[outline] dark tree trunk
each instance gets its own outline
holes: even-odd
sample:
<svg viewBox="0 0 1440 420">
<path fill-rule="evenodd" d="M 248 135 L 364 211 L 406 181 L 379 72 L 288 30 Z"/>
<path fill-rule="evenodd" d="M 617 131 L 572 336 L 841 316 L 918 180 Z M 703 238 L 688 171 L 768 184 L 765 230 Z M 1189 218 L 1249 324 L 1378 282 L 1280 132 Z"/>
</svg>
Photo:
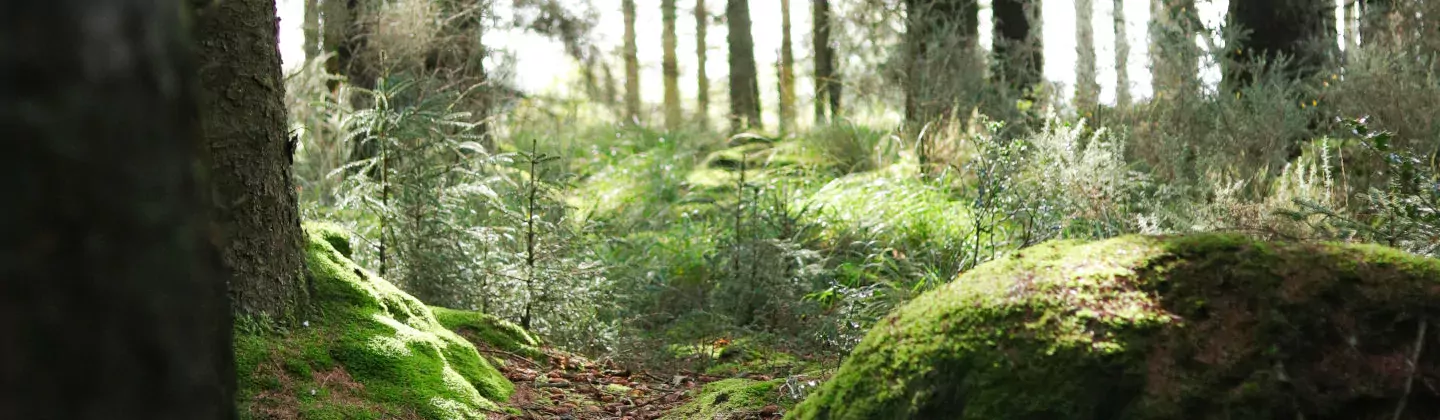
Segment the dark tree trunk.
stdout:
<svg viewBox="0 0 1440 420">
<path fill-rule="evenodd" d="M 1194 97 L 1199 92 L 1198 61 L 1203 53 L 1195 43 L 1194 36 L 1203 28 L 1195 7 L 1195 0 L 1152 0 L 1152 10 L 1150 28 L 1151 69 L 1154 91 L 1157 98 L 1173 99 Z"/>
<path fill-rule="evenodd" d="M 992 7 L 994 23 L 994 46 L 995 64 L 997 68 L 995 75 L 1002 78 L 1012 90 L 1029 96 L 1043 76 L 1043 48 L 1040 41 L 1041 37 L 1037 27 L 1032 24 L 1032 17 L 1040 16 L 1041 1 L 1037 0 L 995 0 Z"/>
<path fill-rule="evenodd" d="M 225 264 L 234 274 L 230 289 L 237 308 L 242 314 L 268 317 L 283 324 L 291 321 L 307 305 L 300 222 L 291 172 L 294 145 L 286 134 L 286 111 L 283 104 L 284 86 L 281 75 L 274 0 L 224 0 L 200 12 L 194 22 L 199 48 L 203 133 L 212 159 L 213 211 L 219 234 L 217 239 Z"/>
<path fill-rule="evenodd" d="M 973 94 L 978 85 L 972 83 L 983 70 L 979 67 L 978 44 L 979 7 L 975 0 L 906 0 L 907 20 L 906 45 L 907 67 L 905 85 L 906 98 L 905 115 L 908 122 L 918 125 L 951 113 L 957 105 L 961 107 L 972 105 L 973 100 L 961 95 Z"/>
<path fill-rule="evenodd" d="M 664 104 L 666 129 L 676 130 L 683 124 L 683 118 L 680 101 L 678 57 L 677 53 L 678 41 L 676 31 L 676 0 L 661 0 L 663 28 L 663 61 L 662 66 L 664 82 Z"/>
<path fill-rule="evenodd" d="M 703 0 L 696 0 L 694 13 L 696 24 L 697 85 L 697 98 L 696 123 L 703 130 L 709 128 L 710 86 L 706 68 L 708 55 L 708 49 L 706 39 L 710 17 Z"/>
<path fill-rule="evenodd" d="M 1124 12 L 1124 0 L 1114 0 L 1112 11 L 1114 22 L 1115 56 L 1116 86 L 1116 101 L 1117 107 L 1127 107 L 1131 104 L 1130 85 L 1128 70 L 1128 61 L 1130 50 L 1129 41 L 1126 27 L 1127 23 Z"/>
<path fill-rule="evenodd" d="M 636 26 L 636 8 L 634 0 L 622 0 L 622 9 L 624 16 L 624 49 L 623 54 L 625 65 L 625 94 L 624 101 L 627 123 L 639 123 L 639 117 L 641 104 L 640 93 L 640 82 Z"/>
<path fill-rule="evenodd" d="M 1227 48 L 1232 54 L 1224 72 L 1225 84 L 1233 90 L 1254 82 L 1257 70 L 1274 71 L 1287 78 L 1306 78 L 1315 74 L 1324 64 L 1326 57 L 1334 46 L 1334 28 L 1333 3 L 1326 0 L 1249 0 L 1230 2 L 1228 24 L 1232 27 L 1249 31 L 1249 35 L 1233 48 Z M 1283 67 L 1275 67 L 1275 60 L 1282 55 L 1289 58 Z M 1268 62 L 1263 69 L 1256 69 L 1262 61 Z"/>
<path fill-rule="evenodd" d="M 815 81 L 815 121 L 817 125 L 829 121 L 840 113 L 841 106 L 842 86 L 836 66 L 836 51 L 831 39 L 831 11 L 830 0 L 812 0 L 813 45 Z"/>
<path fill-rule="evenodd" d="M 1097 61 L 1093 27 L 1093 0 L 1075 0 L 1075 20 L 1077 47 L 1075 96 L 1074 103 L 1081 115 L 1090 115 L 1098 105 L 1100 89 L 1097 78 Z"/>
<path fill-rule="evenodd" d="M 739 132 L 752 128 L 762 128 L 757 64 L 755 59 L 748 0 L 728 0 L 726 15 L 729 32 L 727 37 L 728 41 L 730 64 L 730 99 L 731 105 L 730 116 L 732 132 Z"/>
<path fill-rule="evenodd" d="M 203 156 L 194 96 L 194 65 L 178 3 L 135 0 L 49 0 L 0 2 L 0 130 L 7 142 L 7 152 L 0 156 L 0 180 L 7 188 L 0 218 L 0 328 L 0 419 L 233 419 L 235 383 L 230 313 L 221 261 L 208 237 Z"/>
</svg>

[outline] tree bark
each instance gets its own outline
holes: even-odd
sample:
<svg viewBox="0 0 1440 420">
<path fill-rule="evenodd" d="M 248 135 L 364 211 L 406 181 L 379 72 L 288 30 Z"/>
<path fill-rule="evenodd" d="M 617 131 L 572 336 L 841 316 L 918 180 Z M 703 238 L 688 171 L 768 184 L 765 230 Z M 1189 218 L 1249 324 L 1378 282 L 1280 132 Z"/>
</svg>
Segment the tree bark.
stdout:
<svg viewBox="0 0 1440 420">
<path fill-rule="evenodd" d="M 1194 97 L 1199 91 L 1198 65 L 1202 52 L 1195 42 L 1195 36 L 1202 27 L 1198 14 L 1195 10 L 1194 0 L 1152 0 L 1152 10 L 1150 26 L 1152 82 L 1156 98 L 1167 99 L 1180 99 Z"/>
<path fill-rule="evenodd" d="M 622 11 L 624 15 L 624 48 L 623 53 L 625 65 L 625 94 L 624 101 L 627 123 L 638 124 L 641 104 L 640 93 L 640 83 L 638 53 L 636 37 L 636 8 L 634 0 L 622 0 Z"/>
<path fill-rule="evenodd" d="M 790 0 L 780 0 L 782 23 L 782 41 L 780 54 L 778 78 L 779 88 L 779 127 L 781 132 L 793 130 L 796 117 L 796 97 L 794 63 L 794 57 L 792 43 L 792 33 Z"/>
<path fill-rule="evenodd" d="M 220 233 L 217 240 L 225 265 L 234 275 L 230 290 L 240 314 L 267 317 L 282 324 L 289 323 L 309 303 L 303 264 L 301 229 L 295 191 L 292 184 L 291 166 L 295 146 L 286 134 L 286 111 L 283 104 L 284 87 L 277 44 L 278 30 L 274 0 L 227 0 L 215 3 L 198 14 L 195 22 L 200 64 L 202 130 L 212 159 L 213 213 Z"/>
<path fill-rule="evenodd" d="M 1115 48 L 1116 92 L 1116 101 L 1117 107 L 1127 107 L 1131 104 L 1130 83 L 1128 72 L 1128 62 L 1130 47 L 1127 35 L 1126 21 L 1124 11 L 1125 4 L 1124 0 L 1114 0 L 1113 5 Z"/>
<path fill-rule="evenodd" d="M 1075 0 L 1075 22 L 1077 41 L 1077 47 L 1075 104 L 1078 111 L 1083 115 L 1093 112 L 1094 108 L 1098 106 L 1100 87 L 1097 81 L 1096 55 L 1093 26 L 1093 7 L 1092 0 Z"/>
<path fill-rule="evenodd" d="M 1043 48 L 1038 25 L 1032 23 L 1032 19 L 1039 19 L 1041 2 L 1037 0 L 995 0 L 992 5 L 994 26 L 994 53 L 998 70 L 994 73 L 1003 79 L 1012 90 L 1028 97 L 1033 97 L 1033 89 L 1041 82 L 1043 74 Z"/>
<path fill-rule="evenodd" d="M 752 128 L 763 128 L 759 91 L 757 66 L 754 54 L 754 46 L 751 30 L 751 21 L 749 13 L 748 0 L 728 0 L 726 13 L 727 17 L 728 32 L 727 36 L 730 62 L 729 84 L 731 108 L 730 113 L 731 131 L 737 133 Z"/>
<path fill-rule="evenodd" d="M 831 39 L 831 11 L 830 0 L 812 0 L 813 47 L 814 61 L 815 97 L 814 104 L 816 125 L 827 122 L 838 116 L 841 106 L 842 87 L 836 67 L 836 51 Z"/>
<path fill-rule="evenodd" d="M 50 0 L 0 2 L 0 129 L 7 141 L 7 152 L 0 157 L 0 180 L 7 188 L 0 219 L 0 309 L 0 405 L 0 419 L 235 419 L 235 380 L 231 316 L 220 259 L 209 239 L 203 154 L 194 91 L 194 63 L 179 3 L 142 0 Z"/>
<path fill-rule="evenodd" d="M 1326 0 L 1250 0 L 1230 2 L 1228 18 L 1229 25 L 1251 32 L 1238 45 L 1228 49 L 1232 55 L 1223 76 L 1226 84 L 1230 89 L 1238 89 L 1253 82 L 1257 71 L 1274 71 L 1284 78 L 1306 78 L 1315 74 L 1324 64 L 1325 58 L 1334 46 L 1334 28 L 1333 3 Z M 1276 68 L 1275 63 L 1280 55 L 1290 58 L 1281 66 Z"/>
<path fill-rule="evenodd" d="M 695 119 L 698 126 L 703 130 L 708 129 L 709 125 L 710 93 L 710 88 L 707 69 L 708 48 L 706 38 L 708 34 L 708 27 L 710 16 L 703 0 L 696 0 L 694 14 L 695 12 L 696 29 L 697 81 L 697 106 Z"/>
<path fill-rule="evenodd" d="M 662 65 L 664 76 L 664 104 L 667 129 L 674 130 L 679 129 L 683 123 L 679 85 L 679 73 L 677 52 L 678 42 L 676 32 L 676 0 L 661 0 L 663 28 L 663 61 Z"/>
<path fill-rule="evenodd" d="M 907 66 L 905 82 L 906 100 L 905 113 L 906 121 L 916 126 L 957 111 L 956 107 L 965 108 L 976 102 L 973 98 L 983 81 L 978 50 L 978 3 L 973 0 L 906 0 L 907 20 L 906 45 Z"/>
</svg>

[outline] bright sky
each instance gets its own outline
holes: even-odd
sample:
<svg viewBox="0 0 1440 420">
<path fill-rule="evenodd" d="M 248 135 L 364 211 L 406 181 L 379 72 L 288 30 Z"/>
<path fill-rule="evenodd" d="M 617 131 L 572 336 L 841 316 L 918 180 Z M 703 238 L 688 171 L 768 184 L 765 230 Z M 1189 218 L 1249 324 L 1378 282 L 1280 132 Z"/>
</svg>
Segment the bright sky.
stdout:
<svg viewBox="0 0 1440 420">
<path fill-rule="evenodd" d="M 487 46 L 517 51 L 515 81 L 521 89 L 531 92 L 562 92 L 565 79 L 572 75 L 576 65 L 564 52 L 558 42 L 525 33 L 489 32 L 484 41 Z M 1074 7 L 1073 0 L 1042 0 L 1046 77 L 1072 87 L 1075 78 L 1074 61 L 1076 57 Z M 750 5 L 764 107 L 771 112 L 777 102 L 775 66 L 781 41 L 780 3 L 774 0 L 752 0 Z M 660 0 L 637 0 L 638 53 L 642 68 L 642 100 L 650 104 L 657 104 L 662 96 Z M 1139 98 L 1148 96 L 1151 91 L 1148 64 L 1147 30 L 1151 0 L 1124 0 L 1127 34 L 1131 47 L 1128 64 L 1132 96 Z M 1092 0 L 1094 6 L 1093 21 L 1097 52 L 1102 101 L 1113 103 L 1116 91 L 1115 80 L 1113 0 Z M 695 24 L 693 16 L 693 0 L 680 0 L 677 24 L 682 95 L 692 102 L 695 95 Z M 796 60 L 800 63 L 797 89 L 804 109 L 812 89 L 810 78 L 804 76 L 810 54 L 810 0 L 792 0 L 792 31 Z M 301 22 L 303 14 L 303 0 L 278 0 L 277 6 L 281 22 L 280 45 L 286 68 L 291 70 L 303 59 Z M 597 43 L 604 49 L 622 44 L 623 20 L 619 0 L 591 0 L 602 11 Z M 725 27 L 712 24 L 708 36 L 710 52 L 707 73 L 714 81 L 722 80 L 728 72 L 725 50 Z M 1200 0 L 1196 7 L 1207 24 L 1218 24 L 1228 6 L 1228 0 Z M 990 23 L 989 0 L 981 0 L 982 44 L 988 44 Z M 712 13 L 722 12 L 725 0 L 707 0 Z M 1218 71 L 1212 67 L 1205 71 L 1206 79 L 1218 80 Z M 617 77 L 624 77 L 621 69 L 616 67 Z"/>
</svg>

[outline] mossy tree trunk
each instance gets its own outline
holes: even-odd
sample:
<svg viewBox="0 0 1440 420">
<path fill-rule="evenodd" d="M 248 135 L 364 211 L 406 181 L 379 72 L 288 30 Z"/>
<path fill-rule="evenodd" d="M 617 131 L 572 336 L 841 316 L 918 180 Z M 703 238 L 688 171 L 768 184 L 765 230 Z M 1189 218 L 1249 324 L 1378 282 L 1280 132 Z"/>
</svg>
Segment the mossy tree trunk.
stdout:
<svg viewBox="0 0 1440 420">
<path fill-rule="evenodd" d="M 1097 79 L 1097 63 L 1093 26 L 1093 5 L 1092 0 L 1075 0 L 1075 22 L 1077 45 L 1075 98 L 1074 103 L 1081 115 L 1090 115 L 1098 105 L 1100 89 Z"/>
<path fill-rule="evenodd" d="M 696 27 L 697 85 L 697 108 L 695 114 L 696 123 L 703 131 L 709 127 L 710 87 L 707 71 L 708 47 L 706 39 L 708 32 L 709 21 L 711 17 L 705 5 L 705 0 L 695 0 L 694 12 Z"/>
<path fill-rule="evenodd" d="M 906 0 L 907 23 L 906 40 L 905 114 L 906 121 L 917 127 L 932 120 L 969 107 L 975 103 L 974 96 L 983 80 L 978 51 L 978 3 L 974 0 Z"/>
<path fill-rule="evenodd" d="M 268 317 L 283 324 L 291 320 L 309 301 L 303 270 L 302 237 L 295 191 L 292 184 L 291 166 L 295 145 L 286 134 L 286 111 L 283 104 L 284 87 L 277 44 L 278 31 L 274 0 L 224 0 L 200 11 L 195 20 L 200 66 L 202 129 L 211 158 L 213 213 L 217 226 L 217 239 L 226 267 L 234 274 L 230 289 L 238 311 L 243 314 Z"/>
<path fill-rule="evenodd" d="M 757 65 L 754 53 L 754 46 L 748 0 L 728 0 L 726 12 L 728 31 L 727 37 L 728 43 L 730 72 L 729 77 L 731 132 L 740 132 L 752 128 L 763 128 L 759 90 Z"/>
<path fill-rule="evenodd" d="M 1040 15 L 1041 2 L 1037 0 L 995 0 L 992 5 L 994 26 L 994 48 L 996 76 L 1001 77 L 1014 91 L 1033 97 L 1031 90 L 1043 79 L 1043 50 L 1039 28 L 1035 23 Z"/>
<path fill-rule="evenodd" d="M 625 65 L 625 91 L 624 102 L 626 122 L 638 124 L 641 104 L 640 93 L 640 82 L 636 26 L 636 6 L 634 0 L 622 0 L 622 10 L 624 17 L 624 37 L 623 58 Z"/>
<path fill-rule="evenodd" d="M 663 26 L 663 57 L 662 68 L 664 75 L 664 104 L 666 128 L 672 130 L 680 128 L 683 123 L 679 85 L 679 74 L 677 50 L 678 44 L 676 29 L 676 0 L 661 0 L 661 11 Z"/>
<path fill-rule="evenodd" d="M 322 40 L 320 25 L 320 0 L 304 0 L 302 29 L 304 38 L 303 45 L 303 50 L 307 61 L 320 56 Z"/>
<path fill-rule="evenodd" d="M 1171 99 L 1190 98 L 1199 93 L 1198 65 L 1202 52 L 1195 42 L 1195 36 L 1202 28 L 1201 22 L 1195 8 L 1194 0 L 1152 0 L 1150 28 L 1150 54 L 1152 77 L 1156 98 Z"/>
<path fill-rule="evenodd" d="M 790 0 L 780 0 L 782 27 L 782 38 L 778 65 L 779 103 L 779 127 L 782 132 L 794 129 L 796 113 L 796 96 L 793 47 L 792 42 L 792 33 Z"/>
<path fill-rule="evenodd" d="M 0 210 L 0 306 L 0 418 L 7 419 L 234 419 L 235 380 L 231 317 L 221 260 L 209 239 L 203 153 L 194 93 L 194 61 L 178 3 L 131 0 L 49 0 L 0 3 L 0 124 L 9 148 L 0 158 L 0 179 L 8 188 Z"/>
<path fill-rule="evenodd" d="M 841 110 L 842 87 L 837 68 L 836 50 L 831 39 L 831 9 L 830 0 L 812 0 L 813 50 L 815 89 L 815 121 L 817 125 L 829 121 L 837 116 Z"/>
<path fill-rule="evenodd" d="M 1287 78 L 1306 78 L 1312 76 L 1324 65 L 1326 57 L 1334 46 L 1334 3 L 1327 0 L 1248 0 L 1230 2 L 1227 19 L 1229 26 L 1250 32 L 1238 45 L 1227 49 L 1231 55 L 1225 62 L 1224 81 L 1229 89 L 1238 89 L 1253 82 L 1259 71 L 1274 71 Z M 1279 56 L 1289 57 L 1282 67 L 1274 67 Z"/>
</svg>

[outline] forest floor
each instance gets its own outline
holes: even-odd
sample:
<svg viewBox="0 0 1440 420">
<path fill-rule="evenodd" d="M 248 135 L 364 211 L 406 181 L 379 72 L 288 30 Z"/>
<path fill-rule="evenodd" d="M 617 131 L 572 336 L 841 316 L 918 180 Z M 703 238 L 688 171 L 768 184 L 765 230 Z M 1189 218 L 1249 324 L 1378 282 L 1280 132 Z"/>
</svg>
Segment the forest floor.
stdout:
<svg viewBox="0 0 1440 420">
<path fill-rule="evenodd" d="M 473 340 L 481 353 L 503 361 L 498 367 L 515 385 L 515 393 L 504 406 L 506 413 L 493 413 L 490 419 L 536 419 L 587 420 L 610 419 L 641 420 L 702 418 L 743 419 L 780 419 L 795 402 L 806 385 L 795 385 L 800 382 L 813 384 L 818 381 L 806 375 L 776 377 L 766 373 L 738 372 L 724 376 L 712 375 L 686 370 L 664 372 L 628 369 L 613 361 L 597 361 L 551 348 L 545 348 L 541 360 L 497 349 L 480 340 Z"/>
</svg>

